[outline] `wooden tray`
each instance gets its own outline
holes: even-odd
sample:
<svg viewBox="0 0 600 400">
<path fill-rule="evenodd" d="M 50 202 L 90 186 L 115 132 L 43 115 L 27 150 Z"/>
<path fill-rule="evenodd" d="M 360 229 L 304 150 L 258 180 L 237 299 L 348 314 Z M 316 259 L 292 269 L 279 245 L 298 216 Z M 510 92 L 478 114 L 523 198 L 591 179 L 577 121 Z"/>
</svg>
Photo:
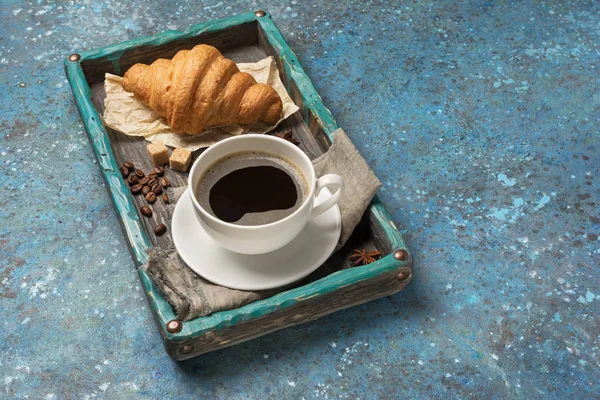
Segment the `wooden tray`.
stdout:
<svg viewBox="0 0 600 400">
<path fill-rule="evenodd" d="M 142 203 L 141 196 L 133 197 L 118 168 L 124 161 L 132 161 L 145 170 L 152 167 L 146 154 L 144 140 L 123 135 L 104 126 L 100 117 L 104 109 L 104 76 L 106 72 L 121 75 L 136 62 L 150 63 L 159 57 L 170 58 L 178 51 L 202 43 L 214 45 L 227 57 L 237 62 L 254 62 L 270 55 L 275 56 L 281 77 L 291 97 L 301 109 L 277 128 L 278 132 L 292 130 L 295 138 L 301 141 L 300 148 L 313 158 L 325 152 L 333 139 L 337 124 L 267 12 L 259 11 L 196 25 L 183 32 L 173 31 L 71 55 L 65 61 L 65 68 L 76 102 L 125 233 L 136 265 L 140 268 L 147 260 L 146 250 L 153 246 L 167 246 L 172 243 L 169 233 L 157 238 L 151 231 L 159 221 L 171 226 L 163 205 L 158 200 L 153 207 L 153 219 L 141 218 L 138 210 Z M 274 296 L 239 308 L 184 322 L 177 321 L 172 307 L 162 296 L 143 269 L 137 268 L 169 355 L 178 361 L 239 343 L 281 329 L 303 323 L 342 309 L 392 294 L 404 288 L 411 279 L 411 257 L 401 236 L 383 205 L 375 198 L 346 246 L 335 254 L 321 267 L 298 285 Z M 377 249 L 384 255 L 380 260 L 365 266 L 351 267 L 347 257 L 354 248 Z M 188 176 L 168 169 L 167 176 L 177 185 L 186 180 Z"/>
</svg>

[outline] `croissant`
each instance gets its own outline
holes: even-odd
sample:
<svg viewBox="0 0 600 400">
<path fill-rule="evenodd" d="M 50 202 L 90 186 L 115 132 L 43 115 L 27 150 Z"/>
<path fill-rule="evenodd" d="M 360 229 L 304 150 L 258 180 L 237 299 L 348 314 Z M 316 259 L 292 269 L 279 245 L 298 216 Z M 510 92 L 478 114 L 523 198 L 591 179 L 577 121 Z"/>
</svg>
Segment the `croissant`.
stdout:
<svg viewBox="0 0 600 400">
<path fill-rule="evenodd" d="M 190 50 L 181 50 L 171 59 L 158 59 L 149 65 L 139 63 L 132 66 L 125 74 L 122 83 L 124 89 L 132 93 L 144 104 L 165 118 L 174 132 L 181 134 L 186 133 L 192 135 L 201 134 L 206 128 L 234 124 L 248 124 L 260 121 L 275 123 L 280 119 L 282 111 L 282 100 L 274 89 L 269 85 L 257 83 L 251 75 L 241 72 L 233 61 L 227 59 L 214 47 L 207 45 L 198 45 Z"/>
</svg>

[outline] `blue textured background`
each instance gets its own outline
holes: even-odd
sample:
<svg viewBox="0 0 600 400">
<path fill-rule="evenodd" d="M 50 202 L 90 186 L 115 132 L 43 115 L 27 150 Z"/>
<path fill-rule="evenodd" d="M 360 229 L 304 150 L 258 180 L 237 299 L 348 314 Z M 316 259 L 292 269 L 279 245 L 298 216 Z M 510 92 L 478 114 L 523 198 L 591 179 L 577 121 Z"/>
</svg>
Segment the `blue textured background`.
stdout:
<svg viewBox="0 0 600 400">
<path fill-rule="evenodd" d="M 0 164 L 0 398 L 222 398 L 393 398 L 404 397 L 471 398 L 588 398 L 599 396 L 600 289 L 599 284 L 600 112 L 600 7 L 597 2 L 444 2 L 363 3 L 336 1 L 332 7 L 301 2 L 243 2 L 91 1 L 86 4 L 4 1 L 0 7 Z M 269 10 L 333 113 L 384 183 L 380 195 L 402 230 L 415 257 L 415 278 L 408 289 L 396 295 L 183 363 L 172 362 L 164 351 L 64 75 L 61 60 L 70 53 L 261 8 Z"/>
</svg>

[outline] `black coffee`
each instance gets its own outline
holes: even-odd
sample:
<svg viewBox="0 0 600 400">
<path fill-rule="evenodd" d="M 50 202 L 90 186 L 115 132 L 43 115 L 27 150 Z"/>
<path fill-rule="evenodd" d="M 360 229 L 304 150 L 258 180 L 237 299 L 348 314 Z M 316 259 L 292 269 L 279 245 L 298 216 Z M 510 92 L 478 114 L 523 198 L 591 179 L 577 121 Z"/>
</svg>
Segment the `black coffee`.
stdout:
<svg viewBox="0 0 600 400">
<path fill-rule="evenodd" d="M 260 151 L 249 151 L 237 153 L 219 160 L 210 166 L 200 179 L 195 189 L 195 193 L 200 205 L 211 214 L 223 221 L 248 226 L 268 224 L 279 220 L 291 214 L 298 209 L 303 202 L 307 192 L 307 186 L 306 179 L 300 170 L 292 162 L 273 154 Z"/>
</svg>

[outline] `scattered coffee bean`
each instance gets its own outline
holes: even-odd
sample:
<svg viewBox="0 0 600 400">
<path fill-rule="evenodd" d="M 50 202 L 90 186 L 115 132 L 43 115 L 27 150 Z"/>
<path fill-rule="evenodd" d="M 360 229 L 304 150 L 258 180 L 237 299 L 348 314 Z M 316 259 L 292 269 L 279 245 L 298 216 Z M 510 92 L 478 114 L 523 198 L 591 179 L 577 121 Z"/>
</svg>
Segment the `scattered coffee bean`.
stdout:
<svg viewBox="0 0 600 400">
<path fill-rule="evenodd" d="M 157 179 L 158 175 L 158 174 L 154 172 L 150 172 L 147 176 L 151 179 Z"/>
<path fill-rule="evenodd" d="M 155 227 L 154 231 L 157 236 L 160 236 L 167 232 L 167 227 L 163 224 L 159 224 Z"/>
<path fill-rule="evenodd" d="M 144 185 L 141 190 L 141 192 L 145 197 L 150 191 L 151 193 L 151 188 L 149 186 L 145 185 Z"/>
<path fill-rule="evenodd" d="M 145 172 L 140 169 L 136 169 L 135 171 L 136 177 L 137 175 L 139 179 L 140 177 L 140 179 L 145 177 Z"/>
<path fill-rule="evenodd" d="M 160 184 L 165 188 L 169 187 L 171 184 L 170 180 L 168 178 L 164 177 L 160 179 Z"/>
<path fill-rule="evenodd" d="M 159 183 L 158 179 L 154 178 L 156 179 L 150 179 L 148 183 L 148 186 L 152 187 L 157 184 Z"/>
<path fill-rule="evenodd" d="M 163 176 L 165 171 L 164 167 L 156 165 L 155 164 L 153 171 L 154 172 L 159 176 Z"/>
<path fill-rule="evenodd" d="M 146 196 L 145 194 L 146 201 L 151 204 L 153 204 L 156 200 L 156 194 L 153 192 L 149 192 Z"/>
<path fill-rule="evenodd" d="M 134 185 L 138 183 L 139 182 L 139 178 L 134 174 L 130 174 L 127 179 L 127 180 L 130 185 Z"/>
<path fill-rule="evenodd" d="M 147 206 L 142 206 L 140 210 L 143 215 L 147 217 L 152 217 L 152 215 L 153 213 L 151 208 Z"/>
<path fill-rule="evenodd" d="M 134 168 L 134 164 L 131 162 L 124 162 L 123 165 L 125 167 L 129 169 L 129 170 L 133 170 Z"/>
<path fill-rule="evenodd" d="M 138 194 L 142 192 L 143 185 L 138 183 L 138 184 L 133 185 L 131 188 L 131 192 L 134 194 Z"/>
<path fill-rule="evenodd" d="M 144 177 L 138 182 L 143 185 L 147 185 L 150 179 L 150 178 L 146 176 L 147 177 Z"/>
<path fill-rule="evenodd" d="M 128 168 L 124 166 L 121 166 L 119 169 L 123 177 L 126 178 L 128 177 L 129 173 L 130 172 Z"/>
<path fill-rule="evenodd" d="M 160 184 L 157 184 L 152 187 L 152 191 L 157 195 L 161 194 L 162 192 L 162 188 Z"/>
<path fill-rule="evenodd" d="M 165 193 L 162 194 L 162 199 L 165 204 L 169 204 L 169 199 L 167 194 Z"/>
</svg>

